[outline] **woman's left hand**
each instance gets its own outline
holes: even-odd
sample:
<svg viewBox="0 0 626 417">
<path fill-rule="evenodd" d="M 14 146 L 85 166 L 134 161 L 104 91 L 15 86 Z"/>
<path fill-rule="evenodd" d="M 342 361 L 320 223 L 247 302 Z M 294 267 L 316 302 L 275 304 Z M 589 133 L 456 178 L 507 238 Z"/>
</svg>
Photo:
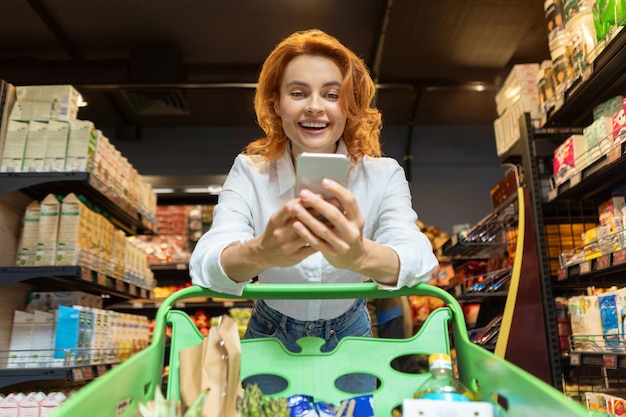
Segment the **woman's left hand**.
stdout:
<svg viewBox="0 0 626 417">
<path fill-rule="evenodd" d="M 294 205 L 294 213 L 297 219 L 293 224 L 297 234 L 313 248 L 321 252 L 332 266 L 339 268 L 358 271 L 360 262 L 365 253 L 363 236 L 364 220 L 354 196 L 349 190 L 333 180 L 325 179 L 322 183 L 323 187 L 336 197 L 336 201 L 326 201 L 323 197 L 306 190 L 300 192 L 301 205 Z M 316 216 L 311 212 L 315 212 L 322 216 L 325 220 Z M 339 207 L 344 208 L 342 212 Z"/>
</svg>

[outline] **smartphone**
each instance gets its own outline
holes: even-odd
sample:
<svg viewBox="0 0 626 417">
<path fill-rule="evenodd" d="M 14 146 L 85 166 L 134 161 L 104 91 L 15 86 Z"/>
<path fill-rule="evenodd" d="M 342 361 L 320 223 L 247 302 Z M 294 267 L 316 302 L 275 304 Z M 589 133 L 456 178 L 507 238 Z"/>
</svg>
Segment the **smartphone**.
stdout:
<svg viewBox="0 0 626 417">
<path fill-rule="evenodd" d="M 321 183 L 324 178 L 328 178 L 336 181 L 346 187 L 347 185 L 350 162 L 347 156 L 343 154 L 317 153 L 302 152 L 296 159 L 296 195 L 303 189 L 307 189 L 315 193 L 323 195 L 326 199 L 335 197 L 322 188 Z"/>
</svg>

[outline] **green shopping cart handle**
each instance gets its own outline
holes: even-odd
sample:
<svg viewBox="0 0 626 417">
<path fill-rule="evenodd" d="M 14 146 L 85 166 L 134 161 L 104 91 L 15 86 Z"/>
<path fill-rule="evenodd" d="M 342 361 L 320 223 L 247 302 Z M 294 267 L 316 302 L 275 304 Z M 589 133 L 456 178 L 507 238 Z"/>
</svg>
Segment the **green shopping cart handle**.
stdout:
<svg viewBox="0 0 626 417">
<path fill-rule="evenodd" d="M 204 296 L 233 299 L 247 299 L 251 300 L 262 299 L 337 299 L 360 298 L 389 298 L 397 296 L 420 295 L 437 297 L 449 304 L 453 304 L 457 302 L 453 296 L 443 289 L 424 283 L 420 283 L 413 287 L 406 287 L 390 290 L 380 289 L 374 282 L 365 282 L 363 283 L 306 284 L 271 284 L 263 283 L 245 284 L 242 295 L 235 295 L 218 292 L 195 285 L 180 290 L 168 297 L 169 301 L 176 302 L 185 298 Z"/>
<path fill-rule="evenodd" d="M 453 319 L 456 326 L 462 333 L 461 337 L 467 337 L 463 311 L 457 300 L 449 293 L 443 289 L 426 283 L 420 283 L 412 287 L 405 287 L 389 290 L 379 288 L 377 284 L 373 282 L 356 283 L 292 284 L 249 283 L 245 285 L 241 295 L 226 294 L 195 285 L 184 288 L 170 295 L 162 304 L 157 315 L 165 315 L 173 305 L 188 298 L 199 297 L 214 297 L 218 298 L 251 300 L 264 299 L 300 300 L 309 299 L 344 299 L 361 298 L 368 299 L 418 295 L 435 297 L 444 301 L 451 310 Z"/>
</svg>

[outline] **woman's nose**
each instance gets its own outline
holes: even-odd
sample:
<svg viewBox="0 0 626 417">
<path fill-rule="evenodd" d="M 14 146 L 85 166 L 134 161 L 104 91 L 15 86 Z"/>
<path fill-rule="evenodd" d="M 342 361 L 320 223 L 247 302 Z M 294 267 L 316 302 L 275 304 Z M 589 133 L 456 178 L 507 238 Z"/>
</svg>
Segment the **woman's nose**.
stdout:
<svg viewBox="0 0 626 417">
<path fill-rule="evenodd" d="M 305 109 L 306 112 L 311 113 L 318 113 L 324 110 L 321 104 L 320 99 L 318 96 L 312 95 L 309 100 Z"/>
</svg>

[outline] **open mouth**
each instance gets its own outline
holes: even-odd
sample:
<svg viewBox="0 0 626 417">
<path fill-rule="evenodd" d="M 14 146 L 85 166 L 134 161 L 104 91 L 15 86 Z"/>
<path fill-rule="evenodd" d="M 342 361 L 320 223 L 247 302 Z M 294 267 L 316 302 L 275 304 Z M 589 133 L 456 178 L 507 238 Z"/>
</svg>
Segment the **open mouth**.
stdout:
<svg viewBox="0 0 626 417">
<path fill-rule="evenodd" d="M 298 124 L 303 128 L 309 130 L 321 130 L 327 127 L 329 123 L 313 122 L 302 122 Z"/>
</svg>

